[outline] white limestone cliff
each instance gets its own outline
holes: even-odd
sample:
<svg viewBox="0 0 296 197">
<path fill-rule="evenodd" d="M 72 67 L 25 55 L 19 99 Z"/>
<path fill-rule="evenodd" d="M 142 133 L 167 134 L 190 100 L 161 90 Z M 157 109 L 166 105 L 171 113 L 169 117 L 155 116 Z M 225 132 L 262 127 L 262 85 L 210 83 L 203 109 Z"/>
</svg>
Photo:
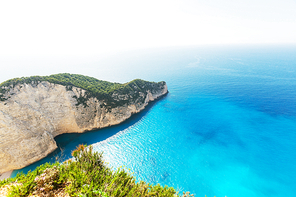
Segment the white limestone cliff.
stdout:
<svg viewBox="0 0 296 197">
<path fill-rule="evenodd" d="M 77 98 L 85 96 L 85 90 L 74 87 L 69 90 L 64 86 L 43 81 L 37 84 L 19 84 L 11 88 L 7 91 L 5 97 L 8 99 L 0 102 L 0 174 L 3 172 L 24 167 L 47 156 L 50 153 L 54 151 L 57 147 L 54 137 L 64 133 L 79 133 L 118 124 L 129 118 L 134 113 L 136 113 L 144 109 L 148 102 L 154 100 L 168 92 L 166 84 L 163 81 L 163 87 L 149 90 L 145 92 L 139 92 L 139 97 L 142 98 L 124 105 L 110 108 L 106 107 L 103 102 L 94 97 L 87 97 L 86 106 L 82 104 L 77 105 Z M 115 94 L 111 97 L 116 100 L 124 100 L 129 99 L 129 95 L 117 95 Z"/>
</svg>

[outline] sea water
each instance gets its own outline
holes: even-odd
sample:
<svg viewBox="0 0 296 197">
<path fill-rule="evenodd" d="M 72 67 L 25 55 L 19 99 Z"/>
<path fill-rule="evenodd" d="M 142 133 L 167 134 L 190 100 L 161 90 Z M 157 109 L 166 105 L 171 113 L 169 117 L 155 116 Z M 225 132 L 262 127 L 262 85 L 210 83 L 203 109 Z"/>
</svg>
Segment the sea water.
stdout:
<svg viewBox="0 0 296 197">
<path fill-rule="evenodd" d="M 171 48 L 119 54 L 115 57 L 96 63 L 105 67 L 103 74 L 98 68 L 98 78 L 114 81 L 123 82 L 136 78 L 141 78 L 151 81 L 166 81 L 169 89 L 169 94 L 157 101 L 150 104 L 145 110 L 120 125 L 82 134 L 65 134 L 55 138 L 62 152 L 62 159 L 69 158 L 73 149 L 79 144 L 93 144 L 95 150 L 104 152 L 104 159 L 114 168 L 124 166 L 132 171 L 137 179 L 147 181 L 154 184 L 168 185 L 174 187 L 179 191 L 189 191 L 197 196 L 259 197 L 294 196 L 296 191 L 296 142 L 296 47 L 290 46 L 270 46 L 226 47 L 185 48 Z M 61 156 L 61 152 L 58 150 L 46 158 L 22 170 L 26 172 L 47 161 L 53 161 L 56 155 Z M 14 171 L 13 176 L 19 171 Z"/>
</svg>

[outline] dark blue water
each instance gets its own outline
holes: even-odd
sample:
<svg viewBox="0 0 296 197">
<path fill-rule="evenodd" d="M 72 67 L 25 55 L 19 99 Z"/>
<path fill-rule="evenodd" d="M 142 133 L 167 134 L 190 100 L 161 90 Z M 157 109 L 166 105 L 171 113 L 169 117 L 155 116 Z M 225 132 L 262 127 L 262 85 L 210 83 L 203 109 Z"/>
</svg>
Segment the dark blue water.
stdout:
<svg viewBox="0 0 296 197">
<path fill-rule="evenodd" d="M 133 78 L 140 78 L 157 81 L 163 80 L 167 82 L 170 93 L 159 101 L 153 103 L 145 110 L 121 125 L 83 134 L 69 134 L 60 136 L 56 138 L 60 147 L 64 149 L 63 154 L 64 159 L 68 158 L 71 152 L 77 145 L 82 143 L 93 144 L 97 151 L 104 151 L 104 157 L 113 167 L 125 166 L 133 171 L 137 179 L 174 187 L 181 191 L 190 191 L 198 196 L 236 197 L 253 196 L 287 196 L 294 196 L 296 189 L 296 142 L 296 47 L 287 46 L 243 47 L 235 47 L 195 48 L 176 48 L 120 54 L 114 59 L 101 62 L 104 66 L 110 65 L 103 76 L 112 81 L 127 81 Z M 36 163 L 23 170 L 32 169 L 41 163 Z M 61 152 L 57 152 L 46 158 L 49 160 Z"/>
</svg>

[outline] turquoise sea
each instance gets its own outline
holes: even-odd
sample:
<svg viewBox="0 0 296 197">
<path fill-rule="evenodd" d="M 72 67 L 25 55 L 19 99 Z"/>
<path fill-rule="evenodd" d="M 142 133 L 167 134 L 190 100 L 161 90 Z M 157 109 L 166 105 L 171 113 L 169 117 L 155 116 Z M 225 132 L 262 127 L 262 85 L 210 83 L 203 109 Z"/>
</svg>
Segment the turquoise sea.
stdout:
<svg viewBox="0 0 296 197">
<path fill-rule="evenodd" d="M 114 167 L 124 166 L 131 169 L 137 179 L 174 187 L 181 191 L 189 191 L 197 196 L 220 197 L 277 197 L 281 196 L 290 197 L 295 196 L 296 188 L 296 46 L 245 46 L 221 47 L 200 47 L 168 48 L 153 50 L 145 50 L 122 53 L 104 60 L 93 63 L 93 70 L 80 73 L 111 81 L 126 82 L 136 78 L 140 78 L 151 81 L 166 81 L 169 89 L 169 94 L 158 101 L 152 103 L 143 111 L 122 124 L 112 127 L 82 134 L 66 134 L 56 137 L 57 142 L 63 151 L 63 159 L 69 158 L 71 151 L 80 143 L 94 144 L 95 150 L 104 152 L 104 158 Z M 62 152 L 58 150 L 46 158 L 22 170 L 26 172 L 41 163 L 52 160 Z M 13 177 L 18 172 L 14 170 Z"/>
</svg>

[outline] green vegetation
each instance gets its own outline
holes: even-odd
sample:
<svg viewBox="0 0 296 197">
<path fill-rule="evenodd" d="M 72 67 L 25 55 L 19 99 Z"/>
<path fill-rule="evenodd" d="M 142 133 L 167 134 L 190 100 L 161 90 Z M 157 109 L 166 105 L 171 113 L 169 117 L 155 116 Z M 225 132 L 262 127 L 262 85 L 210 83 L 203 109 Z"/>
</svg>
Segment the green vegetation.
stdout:
<svg viewBox="0 0 296 197">
<path fill-rule="evenodd" d="M 108 167 L 102 159 L 102 153 L 94 152 L 91 146 L 87 147 L 80 145 L 72 154 L 74 158 L 63 163 L 62 164 L 58 162 L 51 164 L 47 163 L 38 167 L 33 171 L 26 174 L 19 174 L 14 178 L 7 179 L 3 181 L 0 181 L 0 187 L 12 183 L 18 183 L 18 185 L 12 186 L 9 196 L 27 196 L 31 194 L 42 196 L 54 196 L 59 191 L 67 192 L 70 196 L 91 197 L 95 196 L 110 197 L 121 197 L 125 196 L 140 197 L 152 196 L 163 197 L 180 196 L 187 197 L 192 196 L 189 192 L 179 195 L 174 188 L 166 186 L 154 185 L 141 181 L 142 182 L 136 182 L 134 177 L 129 172 L 122 168 L 120 168 L 115 171 Z"/>
<path fill-rule="evenodd" d="M 12 88 L 19 84 L 28 84 L 37 85 L 43 81 L 47 81 L 51 83 L 58 84 L 66 86 L 66 89 L 70 91 L 73 87 L 77 87 L 86 90 L 86 95 L 83 97 L 81 96 L 77 98 L 77 105 L 82 104 L 85 106 L 87 105 L 85 101 L 91 97 L 95 97 L 99 100 L 104 100 L 108 106 L 112 106 L 112 107 L 125 104 L 132 101 L 136 101 L 139 97 L 139 92 L 145 93 L 149 89 L 158 89 L 162 87 L 165 82 L 160 82 L 158 83 L 145 81 L 140 79 L 136 79 L 130 82 L 122 84 L 118 83 L 113 83 L 96 79 L 96 78 L 75 74 L 63 73 L 61 74 L 56 74 L 48 76 L 36 76 L 17 78 L 11 79 L 4 82 L 0 84 L 0 101 L 4 101 L 8 99 L 4 97 L 4 94 Z M 127 100 L 114 99 L 112 96 L 114 93 L 120 95 L 129 94 L 131 99 Z"/>
</svg>

